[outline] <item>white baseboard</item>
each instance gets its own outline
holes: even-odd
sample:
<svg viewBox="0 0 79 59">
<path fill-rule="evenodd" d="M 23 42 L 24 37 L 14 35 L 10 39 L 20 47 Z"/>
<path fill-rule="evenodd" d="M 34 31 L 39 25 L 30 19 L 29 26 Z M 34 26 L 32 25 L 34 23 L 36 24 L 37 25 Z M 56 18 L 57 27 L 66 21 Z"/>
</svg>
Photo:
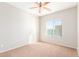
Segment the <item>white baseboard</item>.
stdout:
<svg viewBox="0 0 79 59">
<path fill-rule="evenodd" d="M 67 47 L 75 49 L 77 49 L 77 47 L 69 46 L 71 45 L 64 44 L 60 42 L 57 42 L 53 41 L 55 42 L 46 40 L 41 40 L 41 42 L 45 42 L 58 45 Z"/>
<path fill-rule="evenodd" d="M 5 50 L 0 51 L 0 53 L 6 52 L 17 48 L 27 45 L 27 43 L 24 43 L 21 45 L 14 46 Z"/>
</svg>

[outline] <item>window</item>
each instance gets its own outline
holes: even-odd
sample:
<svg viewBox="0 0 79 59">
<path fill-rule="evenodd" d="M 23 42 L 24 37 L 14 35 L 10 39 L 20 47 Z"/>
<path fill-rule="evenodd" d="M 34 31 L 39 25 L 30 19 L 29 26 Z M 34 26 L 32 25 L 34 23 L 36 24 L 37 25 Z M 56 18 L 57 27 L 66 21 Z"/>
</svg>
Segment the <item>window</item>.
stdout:
<svg viewBox="0 0 79 59">
<path fill-rule="evenodd" d="M 62 35 L 62 21 L 59 19 L 51 19 L 53 20 L 48 20 L 46 24 L 46 27 L 47 35 L 53 37 L 61 37 Z"/>
</svg>

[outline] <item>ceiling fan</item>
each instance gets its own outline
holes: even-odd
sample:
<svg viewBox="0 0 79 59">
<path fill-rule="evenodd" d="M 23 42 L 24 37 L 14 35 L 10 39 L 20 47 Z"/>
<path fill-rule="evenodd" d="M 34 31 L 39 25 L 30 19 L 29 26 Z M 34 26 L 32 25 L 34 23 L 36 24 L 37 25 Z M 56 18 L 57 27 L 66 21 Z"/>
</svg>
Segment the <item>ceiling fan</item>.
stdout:
<svg viewBox="0 0 79 59">
<path fill-rule="evenodd" d="M 29 9 L 32 9 L 39 8 L 39 13 L 41 13 L 41 10 L 42 8 L 48 11 L 52 10 L 46 6 L 50 3 L 48 2 L 34 2 L 34 6 Z"/>
</svg>

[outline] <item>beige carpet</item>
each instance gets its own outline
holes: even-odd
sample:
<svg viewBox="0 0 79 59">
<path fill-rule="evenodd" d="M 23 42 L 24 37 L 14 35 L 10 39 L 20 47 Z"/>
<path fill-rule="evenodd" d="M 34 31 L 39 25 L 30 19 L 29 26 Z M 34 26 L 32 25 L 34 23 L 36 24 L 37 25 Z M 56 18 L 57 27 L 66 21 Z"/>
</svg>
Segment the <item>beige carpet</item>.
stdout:
<svg viewBox="0 0 79 59">
<path fill-rule="evenodd" d="M 39 57 L 37 56 L 41 57 L 39 56 L 44 57 L 48 57 L 52 56 L 50 57 L 60 56 L 64 57 L 65 56 L 69 56 L 67 57 L 72 56 L 77 56 L 77 50 L 70 48 L 60 46 L 46 43 L 40 42 L 37 43 L 28 45 L 12 50 L 9 51 L 4 53 L 0 53 L 0 56 L 6 57 L 4 56 L 9 57 L 24 57 L 22 56 L 28 57 L 26 56 L 35 57 Z"/>
</svg>

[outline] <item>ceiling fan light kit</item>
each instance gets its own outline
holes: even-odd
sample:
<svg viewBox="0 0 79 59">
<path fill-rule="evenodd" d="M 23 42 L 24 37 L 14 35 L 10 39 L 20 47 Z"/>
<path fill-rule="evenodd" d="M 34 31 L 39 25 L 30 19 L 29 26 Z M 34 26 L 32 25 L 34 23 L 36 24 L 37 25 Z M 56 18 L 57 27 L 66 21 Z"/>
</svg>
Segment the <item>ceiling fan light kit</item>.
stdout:
<svg viewBox="0 0 79 59">
<path fill-rule="evenodd" d="M 34 2 L 34 6 L 29 9 L 33 9 L 38 8 L 38 13 L 41 13 L 43 11 L 40 9 L 44 9 L 48 11 L 51 11 L 50 7 L 49 9 L 47 5 L 50 3 L 48 2 Z"/>
</svg>

